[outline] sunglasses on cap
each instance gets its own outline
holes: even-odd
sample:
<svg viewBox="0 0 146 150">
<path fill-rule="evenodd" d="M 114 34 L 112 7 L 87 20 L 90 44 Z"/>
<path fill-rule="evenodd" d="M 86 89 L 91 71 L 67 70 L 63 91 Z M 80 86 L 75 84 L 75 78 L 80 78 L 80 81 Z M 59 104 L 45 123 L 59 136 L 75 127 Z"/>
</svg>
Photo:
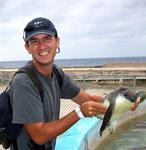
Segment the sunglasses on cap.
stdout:
<svg viewBox="0 0 146 150">
<path fill-rule="evenodd" d="M 56 36 L 57 38 L 57 31 L 52 23 L 48 21 L 46 22 L 41 21 L 37 21 L 35 22 L 31 23 L 33 22 L 28 23 L 28 24 L 25 28 L 23 33 L 23 37 L 24 41 L 27 41 L 33 36 L 40 33 L 44 33 L 48 34 L 52 36 Z"/>
</svg>

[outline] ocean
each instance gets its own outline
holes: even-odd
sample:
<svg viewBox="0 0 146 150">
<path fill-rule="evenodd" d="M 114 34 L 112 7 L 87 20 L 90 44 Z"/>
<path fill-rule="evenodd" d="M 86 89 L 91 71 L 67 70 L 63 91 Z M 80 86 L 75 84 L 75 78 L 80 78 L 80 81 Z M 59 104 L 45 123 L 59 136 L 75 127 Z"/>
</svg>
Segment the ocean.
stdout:
<svg viewBox="0 0 146 150">
<path fill-rule="evenodd" d="M 112 58 L 88 58 L 72 59 L 57 59 L 55 60 L 55 64 L 56 64 L 62 67 L 84 67 L 82 66 L 100 67 L 102 65 L 110 63 L 117 63 L 134 62 L 146 62 L 146 57 L 114 57 Z M 7 68 L 19 68 L 26 64 L 29 60 L 23 60 L 21 61 L 0 61 L 0 67 Z"/>
</svg>

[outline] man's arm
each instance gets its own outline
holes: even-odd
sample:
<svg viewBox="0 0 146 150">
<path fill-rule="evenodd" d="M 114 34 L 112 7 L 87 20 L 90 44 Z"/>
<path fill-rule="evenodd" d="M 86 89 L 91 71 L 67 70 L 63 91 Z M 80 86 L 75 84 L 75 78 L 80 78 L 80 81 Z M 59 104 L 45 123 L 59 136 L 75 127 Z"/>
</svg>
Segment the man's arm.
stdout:
<svg viewBox="0 0 146 150">
<path fill-rule="evenodd" d="M 45 143 L 50 140 L 51 140 L 64 132 L 74 124 L 80 119 L 78 115 L 77 115 L 75 111 L 70 112 L 69 114 L 62 118 L 61 119 L 49 122 L 30 123 L 24 124 L 24 127 L 27 131 L 35 143 L 39 144 L 40 145 L 41 145 Z"/>
<path fill-rule="evenodd" d="M 85 115 L 83 116 L 89 117 L 94 116 L 98 114 L 103 114 L 105 113 L 107 109 L 106 107 L 102 105 L 103 99 L 103 97 L 101 96 L 93 96 L 89 94 L 82 90 L 80 90 L 79 94 L 72 99 L 75 102 L 80 105 L 81 112 Z"/>
<path fill-rule="evenodd" d="M 100 96 L 91 95 L 87 93 L 83 90 L 81 89 L 78 95 L 73 98 L 72 100 L 78 104 L 80 105 L 85 102 L 90 101 L 101 102 L 102 104 L 103 100 L 103 98 L 104 97 Z"/>
<path fill-rule="evenodd" d="M 74 111 L 71 112 L 61 119 L 55 121 L 44 123 L 46 122 L 33 123 L 25 124 L 24 126 L 27 131 L 35 143 L 40 144 L 40 145 L 45 143 L 50 140 L 56 137 L 64 132 L 74 124 L 80 119 L 76 112 Z M 86 93 L 82 90 L 81 90 L 78 95 L 73 98 L 74 101 L 80 105 L 81 112 L 87 117 L 91 117 L 98 114 L 102 114 L 106 112 L 106 108 L 102 105 L 101 100 L 102 102 L 102 97 L 98 96 L 92 96 Z"/>
</svg>

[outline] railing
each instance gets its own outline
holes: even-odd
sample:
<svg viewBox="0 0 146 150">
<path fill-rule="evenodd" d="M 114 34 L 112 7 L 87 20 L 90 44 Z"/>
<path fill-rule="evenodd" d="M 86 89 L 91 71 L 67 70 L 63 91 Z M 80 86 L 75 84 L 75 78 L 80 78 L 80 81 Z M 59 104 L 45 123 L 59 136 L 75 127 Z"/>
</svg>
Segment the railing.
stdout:
<svg viewBox="0 0 146 150">
<path fill-rule="evenodd" d="M 117 88 L 122 86 L 136 89 L 137 90 L 146 90 L 146 74 L 145 72 L 133 73 L 131 72 L 130 74 L 129 72 L 125 73 L 126 72 L 121 73 L 112 71 L 112 72 L 88 73 L 69 73 L 70 77 L 83 89 L 87 92 L 91 94 L 98 95 L 105 95 Z M 16 70 L 14 71 L 6 71 L 0 72 L 0 91 L 2 92 L 6 87 L 9 81 L 11 81 L 12 77 Z M 76 104 L 70 100 L 62 100 L 61 103 L 61 112 L 60 117 L 62 117 L 74 109 L 77 105 L 78 104 Z"/>
<path fill-rule="evenodd" d="M 114 90 L 122 86 L 131 88 L 137 90 L 146 90 L 146 72 L 141 72 L 117 71 L 104 71 L 100 72 L 100 71 L 93 72 L 88 71 L 86 72 L 74 72 L 76 73 L 71 72 L 67 72 L 74 81 L 75 82 L 83 89 L 87 92 L 94 95 L 105 95 Z M 14 71 L 4 71 L 0 72 L 0 92 L 2 92 L 6 87 L 8 83 L 12 78 L 12 77 L 16 70 L 12 70 Z M 61 103 L 61 117 L 68 113 L 72 110 L 77 106 L 75 103 L 70 100 L 62 100 Z"/>
</svg>

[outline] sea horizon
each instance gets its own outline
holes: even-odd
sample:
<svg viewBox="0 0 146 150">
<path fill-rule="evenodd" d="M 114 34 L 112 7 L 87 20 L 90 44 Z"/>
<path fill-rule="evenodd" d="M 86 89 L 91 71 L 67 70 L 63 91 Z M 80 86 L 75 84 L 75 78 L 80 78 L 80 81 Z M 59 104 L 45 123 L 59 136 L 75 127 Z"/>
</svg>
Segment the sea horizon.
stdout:
<svg viewBox="0 0 146 150">
<path fill-rule="evenodd" d="M 80 67 L 84 66 L 84 67 L 86 66 L 99 67 L 106 64 L 113 63 L 117 63 L 134 62 L 146 62 L 146 57 L 138 56 L 140 57 L 114 57 L 98 58 L 73 58 L 65 59 L 67 58 L 63 59 L 55 59 L 54 63 L 62 67 Z M 31 60 L 16 60 L 16 61 L 11 60 L 9 61 L 0 61 L 0 67 L 3 68 L 19 68 L 23 66 L 29 61 Z"/>
</svg>

